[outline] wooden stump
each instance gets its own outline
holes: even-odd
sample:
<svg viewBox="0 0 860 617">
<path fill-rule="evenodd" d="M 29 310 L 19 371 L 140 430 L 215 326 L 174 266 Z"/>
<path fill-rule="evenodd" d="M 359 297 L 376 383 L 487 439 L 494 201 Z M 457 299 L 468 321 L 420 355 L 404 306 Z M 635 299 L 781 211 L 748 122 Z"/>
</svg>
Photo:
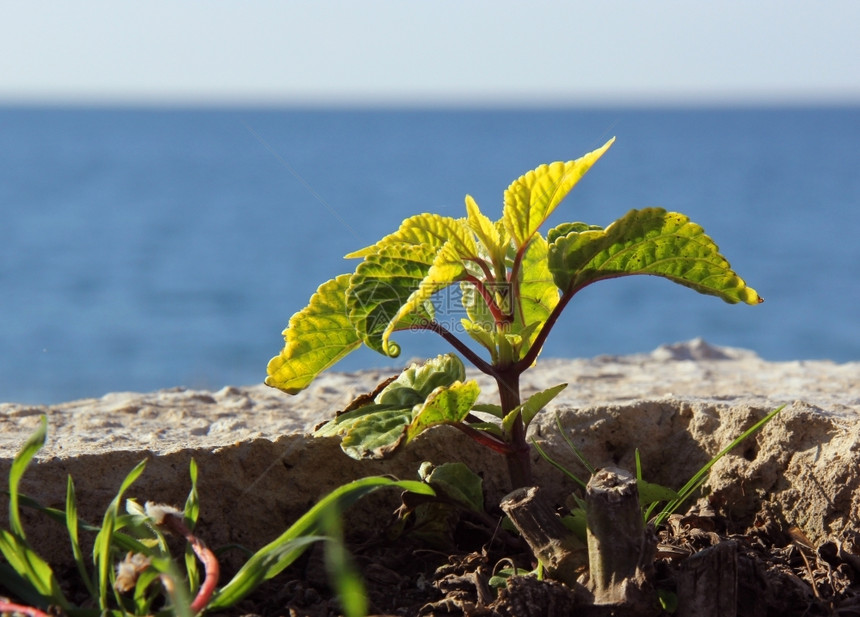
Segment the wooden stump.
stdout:
<svg viewBox="0 0 860 617">
<path fill-rule="evenodd" d="M 738 550 L 737 543 L 733 541 L 724 541 L 693 555 L 684 561 L 681 567 L 677 585 L 678 607 L 676 615 L 680 617 L 735 617 L 737 613 L 738 581 Z"/>
<path fill-rule="evenodd" d="M 588 564 L 588 552 L 584 544 L 569 530 L 565 527 L 557 515 L 541 495 L 539 487 L 527 487 L 515 490 L 504 498 L 500 504 L 502 509 L 510 518 L 541 563 L 545 567 L 550 578 L 561 581 L 573 589 L 578 588 L 577 579 L 584 571 Z"/>
<path fill-rule="evenodd" d="M 656 544 L 656 539 L 651 529 L 646 530 L 643 521 L 635 477 L 624 470 L 608 467 L 593 475 L 586 488 L 586 513 L 588 529 L 589 572 L 587 586 L 594 595 L 595 605 L 622 605 L 639 615 L 654 614 L 659 611 L 657 596 L 651 582 Z"/>
</svg>

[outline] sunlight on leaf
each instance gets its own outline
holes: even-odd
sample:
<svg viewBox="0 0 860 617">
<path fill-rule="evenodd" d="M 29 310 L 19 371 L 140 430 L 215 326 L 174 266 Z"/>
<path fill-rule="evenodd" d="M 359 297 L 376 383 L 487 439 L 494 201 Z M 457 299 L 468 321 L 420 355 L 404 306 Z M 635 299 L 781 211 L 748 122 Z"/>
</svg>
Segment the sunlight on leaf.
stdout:
<svg viewBox="0 0 860 617">
<path fill-rule="evenodd" d="M 421 280 L 417 289 L 413 292 L 392 318 L 382 334 L 382 346 L 386 353 L 389 345 L 389 339 L 398 324 L 408 320 L 413 317 L 420 321 L 422 316 L 427 314 L 426 307 L 434 294 L 445 289 L 459 280 L 467 274 L 462 260 L 456 253 L 455 245 L 449 242 L 441 247 L 425 277 Z"/>
<path fill-rule="evenodd" d="M 413 364 L 387 385 L 372 399 L 364 400 L 356 407 L 342 413 L 315 431 L 316 436 L 343 436 L 341 446 L 344 452 L 354 459 L 387 457 L 424 430 L 436 425 L 462 421 L 477 399 L 479 388 L 474 381 L 463 383 L 465 368 L 461 360 L 454 354 L 444 354 L 420 364 Z"/>
<path fill-rule="evenodd" d="M 554 240 L 549 249 L 549 266 L 557 286 L 567 295 L 594 281 L 628 275 L 647 274 L 663 277 L 702 293 L 717 296 L 730 303 L 744 302 L 750 304 L 757 304 L 763 301 L 731 268 L 728 262 L 719 252 L 717 245 L 705 234 L 703 229 L 684 215 L 657 208 L 649 208 L 641 210 L 632 210 L 603 230 L 591 228 L 583 231 L 569 230 L 550 232 Z"/>
<path fill-rule="evenodd" d="M 569 192 L 614 142 L 614 137 L 601 147 L 573 161 L 545 164 L 527 173 L 512 183 L 505 192 L 503 216 L 506 227 L 518 247 L 525 245 Z"/>
<path fill-rule="evenodd" d="M 439 249 L 445 244 L 449 242 L 453 244 L 458 254 L 465 258 L 469 258 L 477 255 L 477 249 L 472 235 L 467 225 L 460 220 L 435 214 L 424 213 L 405 219 L 397 231 L 383 238 L 373 245 L 346 255 L 346 258 L 364 258 L 379 252 L 384 247 L 397 244 L 422 245 L 435 249 Z"/>
<path fill-rule="evenodd" d="M 467 416 L 479 395 L 480 389 L 476 381 L 471 380 L 464 383 L 459 381 L 447 387 L 443 386 L 436 389 L 416 413 L 414 419 L 407 430 L 407 441 L 414 439 L 418 434 L 431 427 L 443 424 L 449 424 L 460 422 Z"/>
<path fill-rule="evenodd" d="M 530 243 L 523 259 L 520 274 L 518 325 L 520 333 L 528 338 L 529 343 L 533 342 L 540 330 L 559 301 L 559 292 L 552 278 L 547 261 L 548 245 L 542 236 L 536 234 Z M 528 333 L 524 332 L 527 327 L 532 327 Z"/>
<path fill-rule="evenodd" d="M 467 222 L 469 226 L 484 246 L 492 262 L 497 269 L 503 269 L 510 239 L 504 227 L 496 225 L 479 210 L 478 203 L 468 194 L 465 199 L 467 211 Z"/>
<path fill-rule="evenodd" d="M 415 245 L 399 243 L 383 245 L 378 252 L 368 255 L 357 268 L 347 292 L 347 305 L 349 312 L 349 319 L 354 325 L 362 342 L 370 348 L 393 357 L 399 356 L 399 347 L 383 337 L 389 330 L 389 326 L 427 275 L 436 257 L 436 250 L 428 245 Z M 432 320 L 433 316 L 426 306 L 415 314 L 410 314 L 400 321 L 393 324 L 394 329 L 404 328 Z"/>
<path fill-rule="evenodd" d="M 271 359 L 268 365 L 265 383 L 294 395 L 308 386 L 318 374 L 338 361 L 359 346 L 361 341 L 349 319 L 346 300 L 351 275 L 344 274 L 320 286 L 311 299 L 309 305 L 292 317 L 287 328 L 283 333 L 286 343 L 285 347 L 279 355 Z"/>
</svg>

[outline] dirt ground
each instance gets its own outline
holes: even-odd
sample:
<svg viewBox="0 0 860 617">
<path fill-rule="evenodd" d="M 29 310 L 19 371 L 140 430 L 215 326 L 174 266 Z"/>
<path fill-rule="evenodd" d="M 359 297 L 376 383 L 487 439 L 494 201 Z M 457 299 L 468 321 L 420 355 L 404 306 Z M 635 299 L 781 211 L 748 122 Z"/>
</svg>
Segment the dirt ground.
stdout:
<svg viewBox="0 0 860 617">
<path fill-rule="evenodd" d="M 573 590 L 556 581 L 540 581 L 532 575 L 511 577 L 501 589 L 491 585 L 491 578 L 499 569 L 516 565 L 524 574 L 535 568 L 530 553 L 514 535 L 500 529 L 492 529 L 473 519 L 460 520 L 448 550 L 402 539 L 391 543 L 380 536 L 352 544 L 353 555 L 364 579 L 372 615 L 500 617 L 630 615 L 621 608 L 588 606 Z M 737 616 L 744 617 L 860 616 L 860 531 L 846 532 L 843 539 L 814 546 L 797 529 L 786 526 L 775 513 L 764 507 L 747 526 L 733 523 L 703 500 L 684 515 L 675 515 L 657 530 L 657 555 L 654 562 L 653 585 L 670 604 L 674 601 L 678 577 L 686 559 L 719 543 L 734 542 L 737 546 Z M 236 616 L 328 617 L 340 614 L 338 602 L 330 590 L 321 551 L 312 551 L 282 576 L 266 585 L 233 611 Z M 658 609 L 652 615 L 673 615 L 674 607 L 668 610 Z"/>
</svg>

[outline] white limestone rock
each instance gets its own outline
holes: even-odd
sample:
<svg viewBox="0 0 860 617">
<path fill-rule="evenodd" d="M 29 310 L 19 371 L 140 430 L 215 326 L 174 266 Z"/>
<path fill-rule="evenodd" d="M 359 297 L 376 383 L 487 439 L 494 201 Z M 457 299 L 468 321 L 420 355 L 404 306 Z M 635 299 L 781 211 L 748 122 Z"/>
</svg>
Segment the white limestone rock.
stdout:
<svg viewBox="0 0 860 617">
<path fill-rule="evenodd" d="M 389 371 L 323 374 L 307 391 L 293 397 L 264 386 L 226 387 L 214 393 L 180 388 L 147 393 L 112 393 L 103 397 L 47 406 L 0 404 L 0 479 L 5 485 L 11 459 L 45 414 L 49 423 L 48 442 L 24 477 L 22 491 L 48 506 L 63 508 L 67 474 L 74 478 L 82 519 L 97 523 L 127 473 L 142 459 L 148 459 L 147 468 L 126 496 L 182 506 L 189 489 L 188 464 L 193 456 L 200 468 L 201 535 L 212 547 L 235 542 L 254 549 L 273 539 L 325 493 L 354 478 L 385 473 L 414 479 L 420 462 L 461 460 L 483 474 L 489 499 L 496 502 L 509 490 L 503 458 L 476 446 L 456 429 L 434 428 L 390 461 L 354 461 L 342 453 L 336 439 L 313 439 L 306 434 L 360 394 L 371 390 Z M 534 421 L 531 432 L 560 462 L 585 475 L 557 431 L 555 415 L 593 464 L 633 468 L 634 449 L 640 449 L 646 479 L 678 488 L 703 464 L 749 426 L 780 404 L 786 409 L 757 436 L 713 467 L 707 486 L 713 497 L 739 517 L 751 517 L 764 500 L 774 504 L 788 523 L 801 527 L 814 541 L 837 536 L 860 525 L 860 362 L 838 364 L 827 361 L 766 362 L 750 351 L 718 347 L 697 340 L 661 347 L 650 354 L 565 360 L 543 360 L 522 377 L 523 395 L 566 381 L 570 386 Z M 72 558 L 62 526 L 28 510 L 25 523 L 31 538 L 47 555 Z M 560 500 L 576 487 L 534 453 L 535 479 Z M 391 505 L 394 495 L 359 504 L 350 515 L 353 525 L 375 520 L 372 503 Z M 476 374 L 483 388 L 482 401 L 494 401 L 494 383 Z M 0 525 L 7 525 L 5 498 L 0 498 Z"/>
</svg>

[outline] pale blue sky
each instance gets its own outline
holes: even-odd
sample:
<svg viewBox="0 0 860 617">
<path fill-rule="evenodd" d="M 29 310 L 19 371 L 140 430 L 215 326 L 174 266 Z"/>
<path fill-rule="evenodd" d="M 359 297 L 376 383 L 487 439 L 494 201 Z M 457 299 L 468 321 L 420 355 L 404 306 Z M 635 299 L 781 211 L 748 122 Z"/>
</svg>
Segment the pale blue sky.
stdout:
<svg viewBox="0 0 860 617">
<path fill-rule="evenodd" d="M 860 2 L 854 0 L 819 2 L 783 0 L 651 1 L 534 2 L 398 1 L 317 1 L 313 2 L 149 0 L 145 3 L 108 0 L 0 2 L 0 102 L 350 104 L 452 104 L 736 103 L 860 103 Z"/>
</svg>

